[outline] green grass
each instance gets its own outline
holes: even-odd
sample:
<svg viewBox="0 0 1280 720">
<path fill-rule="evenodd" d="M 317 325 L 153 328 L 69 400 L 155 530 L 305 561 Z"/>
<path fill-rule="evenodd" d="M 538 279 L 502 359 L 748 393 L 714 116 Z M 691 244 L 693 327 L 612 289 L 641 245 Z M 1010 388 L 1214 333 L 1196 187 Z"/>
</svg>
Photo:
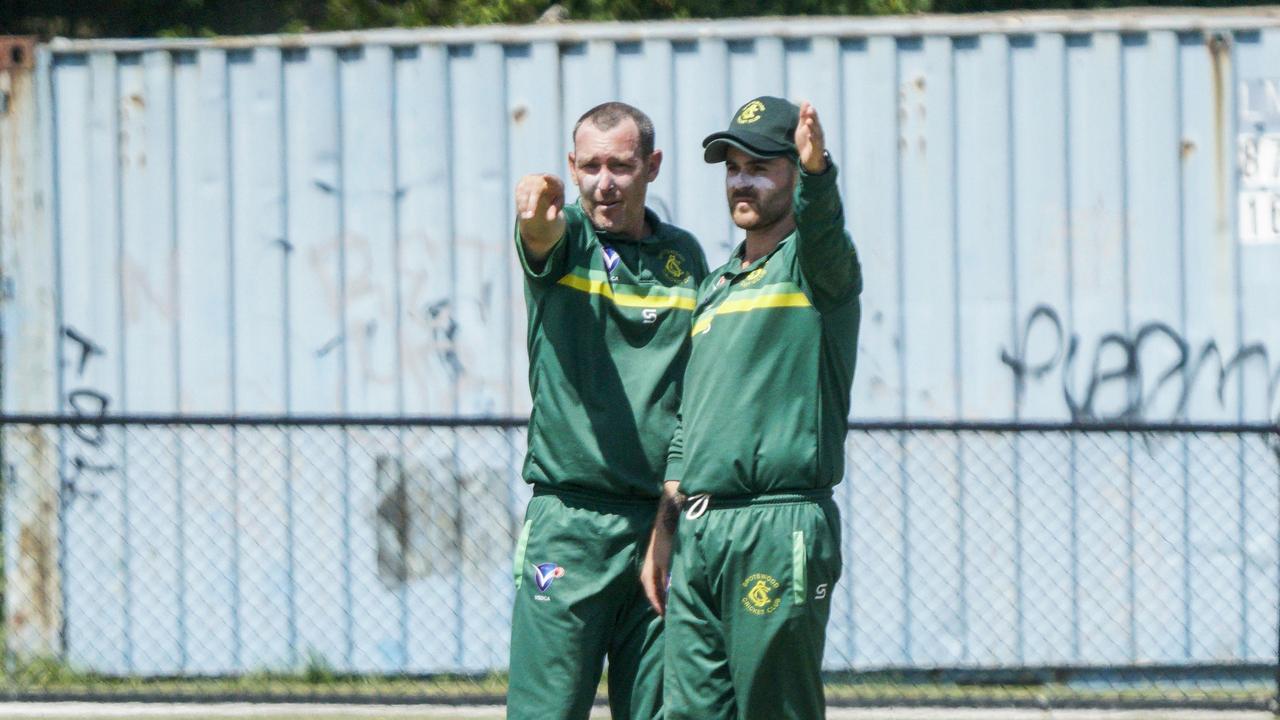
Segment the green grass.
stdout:
<svg viewBox="0 0 1280 720">
<path fill-rule="evenodd" d="M 266 699 L 346 697 L 374 700 L 385 698 L 389 700 L 426 697 L 444 700 L 456 698 L 501 698 L 506 693 L 507 677 L 505 673 L 478 675 L 436 675 L 424 677 L 394 676 L 354 676 L 338 673 L 320 656 L 311 656 L 297 673 L 260 672 L 234 676 L 162 678 L 124 677 L 78 672 L 60 660 L 45 658 L 19 663 L 11 663 L 3 679 L 2 691 L 30 696 L 42 694 L 134 697 L 146 695 L 190 698 L 210 696 L 244 695 Z"/>
<path fill-rule="evenodd" d="M 350 676 L 337 672 L 321 656 L 312 655 L 296 673 L 260 673 L 221 677 L 148 678 L 108 676 L 78 672 L 57 659 L 40 659 L 21 663 L 9 662 L 0 694 L 37 700 L 42 696 L 103 699 L 245 700 L 288 701 L 329 700 L 393 703 L 410 701 L 501 702 L 507 687 L 507 674 L 407 676 Z M 831 673 L 825 677 L 827 701 L 833 705 L 878 705 L 911 704 L 965 705 L 1001 703 L 1048 707 L 1076 704 L 1160 704 L 1215 703 L 1238 707 L 1267 708 L 1276 696 L 1274 681 L 1266 677 L 1214 680 L 1139 679 L 1124 683 L 1070 683 L 1041 678 L 990 678 L 981 682 L 958 682 L 953 679 L 901 675 L 892 673 Z"/>
</svg>

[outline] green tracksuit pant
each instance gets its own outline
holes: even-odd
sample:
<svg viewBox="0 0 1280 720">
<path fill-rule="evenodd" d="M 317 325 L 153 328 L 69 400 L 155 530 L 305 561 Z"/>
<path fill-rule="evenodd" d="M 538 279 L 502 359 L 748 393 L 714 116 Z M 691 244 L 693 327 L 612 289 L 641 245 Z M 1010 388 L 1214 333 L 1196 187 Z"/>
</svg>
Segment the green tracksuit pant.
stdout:
<svg viewBox="0 0 1280 720">
<path fill-rule="evenodd" d="M 652 720 L 660 716 L 662 688 L 662 623 L 645 598 L 638 578 L 657 505 L 656 499 L 629 500 L 538 489 L 530 502 L 515 558 L 516 593 L 513 611 L 509 687 L 507 706 L 509 720 L 584 720 L 588 717 L 607 657 L 609 703 L 614 720 Z"/>
<path fill-rule="evenodd" d="M 698 517 L 691 511 L 682 516 L 677 529 L 665 625 L 664 709 L 666 720 L 819 720 L 826 712 L 820 673 L 831 594 L 841 570 L 839 513 L 828 491 L 812 495 L 770 495 L 747 499 L 711 499 L 705 512 Z"/>
</svg>

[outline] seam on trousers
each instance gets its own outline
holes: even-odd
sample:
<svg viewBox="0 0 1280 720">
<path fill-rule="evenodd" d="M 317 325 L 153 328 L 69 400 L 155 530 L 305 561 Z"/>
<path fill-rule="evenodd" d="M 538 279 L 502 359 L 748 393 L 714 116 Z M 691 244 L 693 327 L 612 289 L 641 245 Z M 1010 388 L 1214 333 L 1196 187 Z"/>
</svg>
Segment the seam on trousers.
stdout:
<svg viewBox="0 0 1280 720">
<path fill-rule="evenodd" d="M 803 531 L 793 531 L 793 551 L 792 555 L 793 567 L 793 596 L 795 605 L 799 606 L 805 604 L 806 596 L 807 573 L 806 552 Z"/>
<path fill-rule="evenodd" d="M 517 544 L 513 568 L 515 589 L 518 590 L 521 588 L 524 571 L 523 569 L 532 520 L 526 520 L 524 524 Z"/>
</svg>

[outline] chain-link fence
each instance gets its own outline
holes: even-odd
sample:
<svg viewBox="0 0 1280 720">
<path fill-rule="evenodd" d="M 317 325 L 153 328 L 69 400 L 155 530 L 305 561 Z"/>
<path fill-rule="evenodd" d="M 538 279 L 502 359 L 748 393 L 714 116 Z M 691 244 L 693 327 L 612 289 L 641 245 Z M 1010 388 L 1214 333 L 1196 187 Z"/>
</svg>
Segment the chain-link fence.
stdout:
<svg viewBox="0 0 1280 720">
<path fill-rule="evenodd" d="M 10 697 L 311 699 L 387 701 L 500 700 L 505 690 L 513 547 L 529 491 L 519 477 L 526 435 L 520 421 L 131 420 L 10 418 L 3 421 L 4 687 Z M 843 515 L 844 573 L 834 593 L 825 664 L 831 704 L 979 704 L 1276 707 L 1280 676 L 1280 428 L 945 425 L 902 423 L 853 426 L 847 445 L 847 479 L 835 491 Z"/>
</svg>

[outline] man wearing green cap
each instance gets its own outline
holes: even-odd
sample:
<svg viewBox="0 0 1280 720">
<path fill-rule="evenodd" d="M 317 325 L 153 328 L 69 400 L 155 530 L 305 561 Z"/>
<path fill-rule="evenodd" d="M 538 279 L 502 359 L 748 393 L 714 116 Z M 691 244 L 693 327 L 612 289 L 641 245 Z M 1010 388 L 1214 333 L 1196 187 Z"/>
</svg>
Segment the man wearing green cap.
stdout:
<svg viewBox="0 0 1280 720">
<path fill-rule="evenodd" d="M 661 624 L 637 580 L 675 432 L 681 379 L 691 344 L 690 329 L 698 284 L 708 272 L 702 249 L 690 234 L 661 220 L 645 206 L 647 185 L 657 177 L 663 154 L 654 148 L 654 129 L 647 115 L 629 105 L 611 101 L 588 110 L 575 124 L 568 169 L 580 195 L 577 203 L 565 205 L 564 183 L 552 174 L 527 175 L 516 185 L 516 249 L 525 276 L 531 409 L 523 477 L 535 487 L 517 547 L 507 717 L 513 720 L 585 720 L 590 713 L 606 656 L 609 663 L 609 698 L 613 719 L 650 720 L 659 716 L 661 696 Z"/>
<path fill-rule="evenodd" d="M 682 441 L 672 444 L 666 485 L 641 579 L 654 610 L 665 613 L 665 710 L 667 720 L 786 718 L 806 720 L 824 717 L 825 705 L 820 673 L 831 594 L 841 572 L 840 519 L 830 489 L 843 478 L 844 450 L 860 313 L 861 270 L 856 251 L 844 228 L 842 204 L 817 113 L 807 102 L 798 107 L 780 98 L 759 97 L 739 108 L 728 130 L 710 135 L 703 143 L 707 163 L 724 162 L 730 215 L 747 234 L 725 265 L 709 275 L 699 288 L 682 403 Z"/>
</svg>

